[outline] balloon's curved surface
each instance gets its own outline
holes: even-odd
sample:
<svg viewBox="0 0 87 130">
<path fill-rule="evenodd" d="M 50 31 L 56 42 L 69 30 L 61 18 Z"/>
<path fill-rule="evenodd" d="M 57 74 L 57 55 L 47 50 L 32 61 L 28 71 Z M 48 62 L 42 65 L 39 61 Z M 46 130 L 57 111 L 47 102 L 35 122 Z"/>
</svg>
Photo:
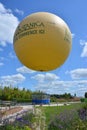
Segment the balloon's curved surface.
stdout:
<svg viewBox="0 0 87 130">
<path fill-rule="evenodd" d="M 57 16 L 51 13 L 45 12 L 38 12 L 33 14 L 32 14 L 27 17 L 21 22 L 20 23 L 17 28 L 14 35 L 14 49 L 18 58 L 22 64 L 31 69 L 38 71 L 48 71 L 53 70 L 61 66 L 66 60 L 70 52 L 72 44 L 72 38 L 70 30 L 66 23 L 60 18 Z"/>
</svg>

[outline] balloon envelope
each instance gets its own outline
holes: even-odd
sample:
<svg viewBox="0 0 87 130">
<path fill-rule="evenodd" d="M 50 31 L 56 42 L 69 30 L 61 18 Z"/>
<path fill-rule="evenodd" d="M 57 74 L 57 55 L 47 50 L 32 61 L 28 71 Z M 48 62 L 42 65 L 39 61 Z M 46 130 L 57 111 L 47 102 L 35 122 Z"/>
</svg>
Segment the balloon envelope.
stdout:
<svg viewBox="0 0 87 130">
<path fill-rule="evenodd" d="M 22 21 L 21 21 L 16 30 L 14 36 L 14 49 L 18 58 L 21 62 L 23 64 L 27 67 L 34 70 L 41 71 L 46 71 L 53 70 L 61 66 L 66 60 L 70 52 L 71 48 L 72 37 L 71 34 L 70 30 L 66 23 L 59 17 L 54 14 L 46 12 L 38 12 L 32 14 L 27 17 Z"/>
</svg>

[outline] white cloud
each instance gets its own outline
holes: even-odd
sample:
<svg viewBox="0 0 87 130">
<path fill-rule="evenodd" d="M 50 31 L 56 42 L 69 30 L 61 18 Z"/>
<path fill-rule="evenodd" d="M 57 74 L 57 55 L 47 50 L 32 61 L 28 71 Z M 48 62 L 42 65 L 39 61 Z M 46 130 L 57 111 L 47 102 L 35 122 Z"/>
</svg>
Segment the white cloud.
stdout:
<svg viewBox="0 0 87 130">
<path fill-rule="evenodd" d="M 5 8 L 1 2 L 0 5 L 0 12 L 3 13 L 10 13 L 13 12 L 9 9 L 5 9 Z"/>
<path fill-rule="evenodd" d="M 72 79 L 80 79 L 87 78 L 87 68 L 77 68 L 79 69 L 72 70 L 69 72 L 67 72 L 71 75 Z"/>
<path fill-rule="evenodd" d="M 30 69 L 24 66 L 23 67 L 17 68 L 16 71 L 20 73 L 24 73 L 22 74 L 27 73 L 25 74 L 30 73 L 35 73 L 36 71 Z"/>
<path fill-rule="evenodd" d="M 19 23 L 18 18 L 13 15 L 11 10 L 10 9 L 6 9 L 2 3 L 0 3 L 0 45 L 5 46 L 6 46 L 7 43 L 12 43 L 13 41 L 13 36 L 16 28 L 18 24 Z"/>
<path fill-rule="evenodd" d="M 73 34 L 72 32 L 72 38 L 76 37 L 75 36 L 74 32 Z"/>
<path fill-rule="evenodd" d="M 56 74 L 50 73 L 47 73 L 43 74 L 38 74 L 34 76 L 30 77 L 33 79 L 34 79 L 34 82 L 36 79 L 36 85 L 35 83 L 33 87 L 37 90 L 39 90 L 47 93 L 54 94 L 58 94 L 71 93 L 73 96 L 76 92 L 77 96 L 84 96 L 85 93 L 87 89 L 87 80 L 79 80 L 81 79 L 77 80 L 65 81 L 60 80 L 60 79 Z"/>
<path fill-rule="evenodd" d="M 56 81 L 47 82 L 49 83 L 44 82 L 40 83 L 42 82 L 38 82 L 36 86 L 33 86 L 37 89 L 35 90 L 39 90 L 47 93 L 54 94 L 64 94 L 66 92 L 67 93 L 71 93 L 73 96 L 76 92 L 77 96 L 84 96 L 85 93 L 87 89 L 87 80 L 82 80 L 68 81 L 54 80 Z"/>
<path fill-rule="evenodd" d="M 85 40 L 80 40 L 80 45 L 85 45 Z"/>
<path fill-rule="evenodd" d="M 2 86 L 7 85 L 15 85 L 24 81 L 25 79 L 25 77 L 21 74 L 20 73 L 13 75 L 1 76 L 0 79 L 0 83 L 4 85 Z"/>
<path fill-rule="evenodd" d="M 5 64 L 1 62 L 0 61 L 0 66 L 3 66 Z"/>
<path fill-rule="evenodd" d="M 15 9 L 15 12 L 19 14 L 19 15 L 23 15 L 25 13 L 21 10 L 17 9 Z"/>
<path fill-rule="evenodd" d="M 34 76 L 31 77 L 39 82 L 44 82 L 47 81 L 45 82 L 52 81 L 59 79 L 59 77 L 55 74 L 51 73 L 48 73 L 44 74 L 38 74 Z"/>
<path fill-rule="evenodd" d="M 47 80 L 49 81 L 52 80 L 50 81 L 54 80 L 52 81 L 59 79 L 59 78 L 56 74 L 50 73 L 46 73 L 45 76 L 44 80 Z"/>
<path fill-rule="evenodd" d="M 43 82 L 44 80 L 44 75 L 42 74 L 37 74 L 37 75 L 30 77 L 33 79 L 37 80 L 39 82 Z"/>
<path fill-rule="evenodd" d="M 87 57 L 87 42 L 83 40 L 80 40 L 80 45 L 84 46 L 83 47 L 82 54 L 81 52 L 81 57 Z"/>
<path fill-rule="evenodd" d="M 11 51 L 8 56 L 13 59 L 16 58 L 16 57 Z"/>
<path fill-rule="evenodd" d="M 81 54 L 81 57 L 87 57 L 87 42 L 86 42 L 83 48 L 83 50 Z"/>
</svg>

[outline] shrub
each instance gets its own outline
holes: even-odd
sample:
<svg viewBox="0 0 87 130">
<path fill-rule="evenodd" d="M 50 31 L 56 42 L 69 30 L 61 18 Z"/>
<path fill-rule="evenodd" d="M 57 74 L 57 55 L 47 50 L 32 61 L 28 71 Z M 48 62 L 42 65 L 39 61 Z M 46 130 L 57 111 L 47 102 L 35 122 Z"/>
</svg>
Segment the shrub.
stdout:
<svg viewBox="0 0 87 130">
<path fill-rule="evenodd" d="M 85 101 L 85 98 L 81 98 L 80 101 L 83 102 Z"/>
<path fill-rule="evenodd" d="M 87 103 L 87 98 L 81 98 L 80 101 L 83 102 Z"/>
<path fill-rule="evenodd" d="M 83 106 L 84 107 L 78 110 L 78 114 L 81 120 L 86 121 L 87 121 L 87 103 Z"/>
<path fill-rule="evenodd" d="M 60 129 L 67 130 L 65 129 L 70 130 L 68 129 L 72 130 L 73 128 L 74 122 L 78 120 L 78 114 L 76 110 L 68 110 L 70 111 L 65 110 L 65 111 L 59 114 L 60 115 L 55 115 L 54 117 L 50 122 L 48 126 L 48 130 L 62 130 Z"/>
<path fill-rule="evenodd" d="M 17 103 L 28 103 L 33 102 L 29 99 L 17 99 Z"/>
<path fill-rule="evenodd" d="M 4 126 L 0 126 L 0 130 L 32 130 L 32 123 L 34 118 L 34 114 L 32 113 L 27 112 L 26 115 L 25 115 L 21 117 L 17 117 L 15 121 L 13 123 L 9 123 L 8 121 L 8 123 L 4 123 Z"/>
<path fill-rule="evenodd" d="M 87 103 L 87 98 L 85 98 L 85 103 Z"/>
</svg>

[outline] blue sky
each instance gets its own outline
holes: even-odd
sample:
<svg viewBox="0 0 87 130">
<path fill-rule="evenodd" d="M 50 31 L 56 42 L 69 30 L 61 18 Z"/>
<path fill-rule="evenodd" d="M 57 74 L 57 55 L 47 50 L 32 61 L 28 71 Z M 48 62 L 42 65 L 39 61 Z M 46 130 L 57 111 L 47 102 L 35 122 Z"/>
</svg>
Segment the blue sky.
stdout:
<svg viewBox="0 0 87 130">
<path fill-rule="evenodd" d="M 70 93 L 73 95 L 76 93 L 77 96 L 84 96 L 84 93 L 87 92 L 87 0 L 72 0 L 74 1 L 66 0 L 60 0 L 62 1 L 54 0 L 43 0 L 45 1 L 39 0 L 9 0 L 0 0 L 0 86 L 9 85 L 19 87 L 21 90 L 24 86 L 26 89 L 35 90 L 40 90 L 49 93 L 63 94 L 64 92 Z M 42 12 L 40 11 L 53 13 L 55 14 L 62 18 L 68 25 L 71 31 L 72 35 L 72 49 L 68 58 L 64 64 L 59 68 L 53 71 L 45 72 L 39 72 L 33 71 L 29 69 L 22 65 L 16 56 L 13 47 L 13 38 L 14 32 L 16 28 L 20 21 L 21 21 L 28 15 L 32 13 L 38 12 Z"/>
</svg>

